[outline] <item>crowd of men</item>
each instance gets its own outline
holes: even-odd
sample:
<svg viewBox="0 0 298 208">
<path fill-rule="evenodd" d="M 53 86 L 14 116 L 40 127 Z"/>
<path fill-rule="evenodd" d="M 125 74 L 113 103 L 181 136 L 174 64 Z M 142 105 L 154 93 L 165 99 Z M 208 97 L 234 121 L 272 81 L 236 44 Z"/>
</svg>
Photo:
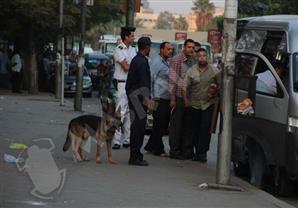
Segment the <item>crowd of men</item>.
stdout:
<svg viewBox="0 0 298 208">
<path fill-rule="evenodd" d="M 149 140 L 144 149 L 152 154 L 163 157 L 166 156 L 162 139 L 166 132 L 169 131 L 170 158 L 183 160 L 190 159 L 204 163 L 207 162 L 207 154 L 211 136 L 210 129 L 213 112 L 217 101 L 220 81 L 219 78 L 219 71 L 213 66 L 208 64 L 208 59 L 206 50 L 201 48 L 199 43 L 189 39 L 185 40 L 183 50 L 172 58 L 173 47 L 170 42 L 163 42 L 160 46 L 160 52 L 158 56 L 154 57 L 148 63 L 148 58 L 150 51 L 151 40 L 147 37 L 142 37 L 137 40 L 138 52 L 133 45 L 135 28 L 125 27 L 121 28 L 121 42 L 116 48 L 114 54 L 115 65 L 114 82 L 116 85 L 116 108 L 121 110 L 121 119 L 123 127 L 117 131 L 114 137 L 114 142 L 113 149 L 119 149 L 122 147 L 130 147 L 130 154 L 129 165 L 147 166 L 148 162 L 143 159 L 143 155 L 141 149 L 144 140 L 147 112 L 153 112 L 153 128 Z"/>
</svg>

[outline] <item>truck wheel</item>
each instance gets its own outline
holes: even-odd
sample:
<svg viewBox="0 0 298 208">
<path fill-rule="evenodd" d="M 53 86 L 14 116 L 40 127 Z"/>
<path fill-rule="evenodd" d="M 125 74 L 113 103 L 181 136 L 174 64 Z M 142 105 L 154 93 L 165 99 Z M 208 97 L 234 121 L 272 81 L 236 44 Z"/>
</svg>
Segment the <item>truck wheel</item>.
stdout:
<svg viewBox="0 0 298 208">
<path fill-rule="evenodd" d="M 249 176 L 249 167 L 248 163 L 243 163 L 239 161 L 236 162 L 235 160 L 233 163 L 233 169 L 235 176 L 240 177 Z"/>
<path fill-rule="evenodd" d="M 289 196 L 293 193 L 294 187 L 293 183 L 289 178 L 287 173 L 286 170 L 283 169 L 279 167 L 275 167 L 273 173 L 273 194 L 277 196 Z"/>
</svg>

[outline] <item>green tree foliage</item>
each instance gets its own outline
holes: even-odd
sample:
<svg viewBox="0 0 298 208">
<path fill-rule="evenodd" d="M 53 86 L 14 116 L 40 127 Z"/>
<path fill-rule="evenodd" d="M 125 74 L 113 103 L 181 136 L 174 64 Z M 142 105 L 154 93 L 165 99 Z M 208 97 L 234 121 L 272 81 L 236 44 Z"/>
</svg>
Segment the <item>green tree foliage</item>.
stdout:
<svg viewBox="0 0 298 208">
<path fill-rule="evenodd" d="M 188 24 L 185 17 L 183 17 L 180 15 L 175 21 L 174 29 L 175 28 L 177 30 L 185 30 L 185 32 L 188 28 Z"/>
<path fill-rule="evenodd" d="M 161 12 L 158 17 L 156 25 L 156 29 L 173 29 L 175 24 L 175 17 L 170 12 L 166 11 L 165 12 Z"/>
<path fill-rule="evenodd" d="M 3 38 L 8 39 L 13 42 L 17 41 L 19 43 L 23 46 L 28 40 L 28 34 L 33 33 L 33 38 L 35 42 L 41 45 L 50 41 L 55 41 L 59 32 L 59 0 L 15 0 L 13 1 L 0 1 L 0 9 L 1 11 L 0 16 L 1 20 L 0 25 L 0 30 L 4 31 Z M 122 16 L 120 9 L 120 0 L 94 0 L 94 6 L 87 6 L 86 25 L 86 29 L 88 30 L 96 25 L 106 23 L 114 19 L 120 20 Z M 66 34 L 74 35 L 78 35 L 80 31 L 80 6 L 73 3 L 73 0 L 64 0 L 64 14 L 63 23 Z"/>
<path fill-rule="evenodd" d="M 142 19 L 135 19 L 135 27 L 138 28 L 143 28 L 144 27 Z"/>
<path fill-rule="evenodd" d="M 238 17 L 243 17 L 260 16 L 264 15 L 283 14 L 297 14 L 298 12 L 298 7 L 297 0 L 286 0 L 288 1 L 280 0 L 238 0 Z"/>
<path fill-rule="evenodd" d="M 50 42 L 56 42 L 57 38 L 60 33 L 59 26 L 59 0 L 18 0 L 6 1 L 0 1 L 0 39 L 8 40 L 16 45 L 23 53 L 25 60 L 25 67 L 31 68 L 29 69 L 37 72 L 37 69 L 31 69 L 37 63 L 31 63 L 31 61 L 37 60 L 31 56 L 36 56 L 36 52 L 41 51 L 44 45 Z M 103 24 L 116 19 L 120 20 L 122 16 L 120 11 L 121 7 L 120 0 L 94 0 L 94 6 L 87 7 L 86 16 L 86 28 L 87 30 L 94 26 L 94 25 Z M 65 29 L 65 33 L 69 35 L 78 35 L 80 30 L 80 6 L 73 3 L 73 0 L 64 0 L 64 15 L 63 24 Z"/>
<path fill-rule="evenodd" d="M 239 18 L 253 16 L 260 16 L 265 14 L 267 7 L 267 0 L 238 0 L 238 16 Z"/>
<path fill-rule="evenodd" d="M 266 14 L 298 14 L 298 5 L 296 0 L 286 0 L 288 1 L 280 0 L 267 0 L 267 4 L 268 8 L 266 12 Z"/>
<path fill-rule="evenodd" d="M 222 16 L 218 16 L 214 17 L 212 21 L 213 25 L 216 25 L 217 30 L 220 32 L 224 31 L 223 30 L 223 26 L 224 16 L 220 15 Z"/>
<path fill-rule="evenodd" d="M 193 2 L 194 6 L 192 8 L 193 11 L 201 13 L 211 13 L 213 14 L 215 10 L 215 7 L 213 3 L 209 3 L 211 2 L 208 0 L 196 0 Z"/>
<path fill-rule="evenodd" d="M 208 25 L 210 24 L 213 18 L 213 15 L 215 11 L 215 7 L 213 3 L 212 3 L 208 0 L 196 0 L 193 2 L 194 6 L 193 5 L 192 9 L 195 13 L 197 17 L 196 20 L 197 30 L 207 30 Z"/>
</svg>

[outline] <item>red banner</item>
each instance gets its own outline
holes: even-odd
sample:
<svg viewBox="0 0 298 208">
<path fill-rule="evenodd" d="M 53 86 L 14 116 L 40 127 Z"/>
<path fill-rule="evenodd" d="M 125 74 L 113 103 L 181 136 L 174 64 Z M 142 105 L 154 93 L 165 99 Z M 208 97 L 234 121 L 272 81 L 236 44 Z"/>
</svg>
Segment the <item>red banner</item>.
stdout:
<svg viewBox="0 0 298 208">
<path fill-rule="evenodd" d="M 187 33 L 185 32 L 175 32 L 175 40 L 186 40 L 187 38 Z"/>
<path fill-rule="evenodd" d="M 216 30 L 208 30 L 208 41 L 211 45 L 211 49 L 213 53 L 221 53 L 222 44 L 221 46 L 222 35 L 221 32 L 220 32 Z"/>
</svg>

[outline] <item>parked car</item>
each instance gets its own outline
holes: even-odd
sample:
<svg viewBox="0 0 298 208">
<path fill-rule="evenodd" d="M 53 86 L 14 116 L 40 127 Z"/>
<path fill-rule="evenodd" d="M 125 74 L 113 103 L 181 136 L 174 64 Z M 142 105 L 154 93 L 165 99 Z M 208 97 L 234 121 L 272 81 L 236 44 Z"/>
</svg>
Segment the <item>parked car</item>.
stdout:
<svg viewBox="0 0 298 208">
<path fill-rule="evenodd" d="M 78 67 L 71 67 L 73 68 L 66 69 L 65 72 L 64 90 L 65 94 L 74 94 L 76 91 L 76 74 Z M 84 67 L 83 76 L 83 94 L 87 95 L 88 97 L 92 97 L 92 83 L 90 75 L 89 75 L 86 67 Z"/>
<path fill-rule="evenodd" d="M 99 76 L 97 68 L 97 66 L 101 64 L 104 65 L 108 60 L 109 62 L 110 58 L 100 52 L 92 52 L 94 53 L 89 53 L 85 54 L 85 65 L 87 69 L 87 71 L 91 78 L 94 89 L 98 89 L 99 83 Z"/>
</svg>

